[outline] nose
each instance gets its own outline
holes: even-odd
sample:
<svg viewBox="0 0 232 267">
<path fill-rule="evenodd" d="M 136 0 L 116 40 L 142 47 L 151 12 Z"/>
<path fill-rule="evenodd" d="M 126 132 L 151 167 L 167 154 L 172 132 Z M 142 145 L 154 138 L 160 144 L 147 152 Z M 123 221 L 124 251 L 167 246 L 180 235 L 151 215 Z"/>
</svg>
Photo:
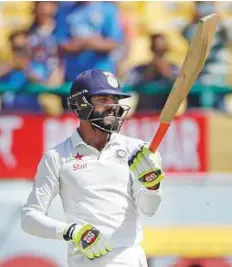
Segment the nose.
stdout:
<svg viewBox="0 0 232 267">
<path fill-rule="evenodd" d="M 109 98 L 106 100 L 106 104 L 115 104 L 115 100 L 113 98 Z"/>
<path fill-rule="evenodd" d="M 115 107 L 111 106 L 107 106 L 109 107 L 105 107 L 107 108 L 105 109 L 107 112 L 111 112 L 114 111 Z"/>
</svg>

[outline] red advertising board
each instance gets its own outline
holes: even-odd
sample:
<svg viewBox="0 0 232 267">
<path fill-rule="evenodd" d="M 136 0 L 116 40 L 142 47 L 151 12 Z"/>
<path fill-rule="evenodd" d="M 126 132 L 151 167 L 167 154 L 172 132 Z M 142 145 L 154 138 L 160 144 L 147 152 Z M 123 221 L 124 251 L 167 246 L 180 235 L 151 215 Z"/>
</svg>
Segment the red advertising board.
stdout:
<svg viewBox="0 0 232 267">
<path fill-rule="evenodd" d="M 57 118 L 40 115 L 0 115 L 0 178 L 26 178 L 31 179 L 34 175 L 39 161 L 43 153 L 48 149 L 67 138 L 74 130 L 78 124 L 77 118 L 71 114 L 67 114 Z M 176 172 L 202 172 L 207 171 L 207 117 L 201 113 L 193 113 L 177 118 L 172 124 L 165 139 L 160 148 L 160 152 L 163 159 L 163 164 L 165 171 Z M 125 122 L 122 129 L 123 133 L 129 136 L 140 138 L 147 141 L 151 141 L 158 123 L 158 115 L 144 114 L 134 116 Z"/>
<path fill-rule="evenodd" d="M 208 117 L 203 113 L 194 112 L 196 113 L 189 113 L 183 116 L 176 118 L 172 123 L 159 149 L 162 157 L 162 163 L 166 172 L 204 172 L 208 171 L 207 153 L 208 153 L 207 141 L 208 131 L 208 123 L 207 125 Z M 151 141 L 158 126 L 158 115 L 142 114 L 134 117 L 127 121 L 124 126 L 123 131 L 129 136 L 139 137 L 140 138 L 147 141 Z"/>
</svg>

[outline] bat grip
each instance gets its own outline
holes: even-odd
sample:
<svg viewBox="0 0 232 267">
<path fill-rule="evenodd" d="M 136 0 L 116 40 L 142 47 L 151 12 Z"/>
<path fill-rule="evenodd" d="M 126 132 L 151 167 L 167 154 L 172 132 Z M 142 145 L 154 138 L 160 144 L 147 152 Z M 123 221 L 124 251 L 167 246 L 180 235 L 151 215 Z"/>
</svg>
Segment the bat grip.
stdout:
<svg viewBox="0 0 232 267">
<path fill-rule="evenodd" d="M 155 153 L 157 149 L 164 137 L 170 125 L 171 124 L 163 123 L 161 122 L 152 141 L 150 144 L 149 149 L 153 152 Z"/>
</svg>

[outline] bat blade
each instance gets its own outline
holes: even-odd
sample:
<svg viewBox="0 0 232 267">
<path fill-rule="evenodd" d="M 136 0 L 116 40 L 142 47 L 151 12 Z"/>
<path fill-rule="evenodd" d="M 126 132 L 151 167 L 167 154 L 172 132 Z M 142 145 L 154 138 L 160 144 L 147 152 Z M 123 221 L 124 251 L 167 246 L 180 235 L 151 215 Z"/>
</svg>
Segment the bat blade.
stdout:
<svg viewBox="0 0 232 267">
<path fill-rule="evenodd" d="M 180 71 L 180 73 L 175 82 L 170 93 L 162 111 L 160 117 L 160 124 L 152 141 L 150 145 L 150 149 L 155 152 L 165 135 L 171 122 L 175 116 L 182 102 L 185 98 L 189 92 L 194 83 L 198 77 L 204 65 L 210 51 L 214 36 L 215 35 L 218 18 L 217 14 L 211 14 L 200 19 L 198 25 L 196 33 L 190 45 L 184 61 Z"/>
</svg>

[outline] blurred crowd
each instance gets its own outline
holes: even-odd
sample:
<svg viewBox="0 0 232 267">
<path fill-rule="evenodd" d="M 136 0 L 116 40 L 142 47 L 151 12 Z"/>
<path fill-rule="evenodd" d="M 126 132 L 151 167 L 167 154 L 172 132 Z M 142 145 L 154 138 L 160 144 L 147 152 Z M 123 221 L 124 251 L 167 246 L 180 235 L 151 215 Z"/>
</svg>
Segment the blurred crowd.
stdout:
<svg viewBox="0 0 232 267">
<path fill-rule="evenodd" d="M 0 2 L 0 29 L 1 33 L 0 52 L 0 112 L 16 112 L 20 111 L 37 112 L 45 112 L 49 114 L 59 114 L 68 109 L 66 99 L 67 95 L 58 90 L 73 81 L 79 73 L 88 69 L 98 68 L 115 73 L 120 78 L 122 85 L 134 92 L 132 100 L 138 111 L 160 110 L 164 105 L 168 92 L 177 76 L 191 40 L 195 32 L 198 19 L 213 12 L 219 12 L 220 19 L 210 55 L 197 82 L 201 86 L 230 86 L 232 82 L 231 76 L 232 58 L 231 42 L 232 36 L 231 26 L 232 20 L 232 3 L 228 2 L 199 1 L 195 2 L 153 2 L 117 2 L 111 1 L 105 2 L 43 1 L 31 2 Z M 215 94 L 212 107 L 225 110 L 231 98 L 230 94 Z M 201 107 L 201 94 L 194 94 L 189 96 L 187 106 L 191 108 Z M 28 91 L 29 86 L 37 84 L 35 92 Z M 146 86 L 152 84 L 149 92 Z M 155 88 L 156 92 L 154 93 L 151 88 Z"/>
</svg>

